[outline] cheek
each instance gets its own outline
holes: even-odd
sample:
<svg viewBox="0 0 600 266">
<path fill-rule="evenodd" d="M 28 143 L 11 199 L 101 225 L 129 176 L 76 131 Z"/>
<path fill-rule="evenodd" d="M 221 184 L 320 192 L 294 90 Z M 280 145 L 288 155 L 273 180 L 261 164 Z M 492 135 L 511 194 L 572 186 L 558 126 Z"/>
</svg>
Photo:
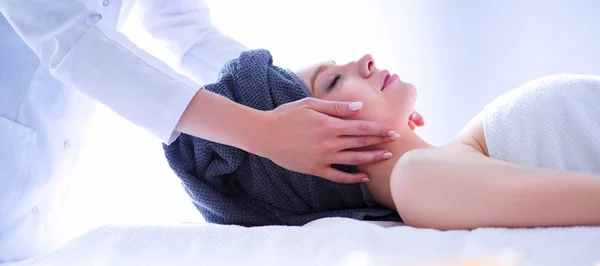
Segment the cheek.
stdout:
<svg viewBox="0 0 600 266">
<path fill-rule="evenodd" d="M 391 126 L 396 126 L 405 121 L 407 116 L 412 112 L 414 99 L 415 97 L 409 88 L 402 86 L 389 89 L 393 90 L 386 93 L 382 93 L 374 91 L 369 87 L 369 84 L 358 81 L 352 82 L 348 81 L 328 94 L 318 98 L 325 100 L 334 101 L 352 102 L 359 101 L 363 101 L 363 107 L 358 114 L 349 119 L 356 120 L 366 120 L 379 122 L 387 124 Z"/>
<path fill-rule="evenodd" d="M 374 100 L 374 96 L 375 96 L 368 86 L 368 83 L 354 80 L 355 79 L 347 80 L 342 82 L 335 88 L 326 96 L 329 100 L 338 101 L 346 101 L 350 102 L 361 101 L 366 105 Z"/>
<path fill-rule="evenodd" d="M 341 101 L 362 101 L 363 105 L 362 109 L 357 114 L 349 119 L 356 120 L 365 120 L 379 122 L 384 123 L 390 125 L 394 124 L 398 117 L 398 113 L 394 105 L 380 95 L 376 95 L 372 93 L 357 93 Z"/>
<path fill-rule="evenodd" d="M 401 109 L 405 111 L 409 111 L 412 113 L 416 100 L 417 94 L 416 89 L 412 84 L 408 83 L 404 83 L 399 89 L 396 93 L 397 95 L 394 96 L 394 98 L 398 99 L 398 105 L 399 103 Z"/>
<path fill-rule="evenodd" d="M 332 94 L 322 98 L 324 100 L 335 101 L 350 102 L 354 102 L 359 101 L 363 102 L 363 106 L 357 115 L 353 116 L 348 119 L 355 120 L 365 120 L 389 123 L 389 118 L 393 112 L 390 112 L 389 104 L 381 97 L 377 97 L 371 93 L 357 92 L 353 92 L 355 93 L 336 96 Z"/>
<path fill-rule="evenodd" d="M 371 120 L 377 120 L 375 119 L 381 116 L 377 115 L 382 112 L 384 102 L 383 102 L 382 98 L 377 95 L 370 93 L 366 90 L 362 91 L 355 90 L 350 93 L 339 93 L 337 94 L 333 93 L 322 99 L 331 101 L 352 102 L 357 102 L 359 101 L 363 103 L 363 107 L 362 108 L 357 115 L 352 117 L 352 119 Z"/>
<path fill-rule="evenodd" d="M 369 120 L 384 123 L 393 127 L 398 127 L 404 125 L 414 110 L 414 104 L 416 100 L 416 89 L 411 85 L 394 88 L 389 88 L 395 91 L 389 91 L 371 99 L 370 103 L 365 102 L 363 108 L 355 118 L 363 120 Z"/>
<path fill-rule="evenodd" d="M 343 89 L 335 90 L 326 95 L 318 98 L 330 101 L 353 102 L 359 102 L 357 101 L 363 102 L 363 111 L 366 106 L 377 105 L 377 98 L 371 93 L 365 90 L 341 90 Z"/>
<path fill-rule="evenodd" d="M 399 113 L 395 109 L 390 107 L 385 103 L 380 102 L 379 104 L 375 104 L 367 106 L 364 106 L 362 110 L 353 118 L 355 119 L 366 120 L 378 122 L 386 124 L 391 126 L 395 126 L 399 117 Z"/>
</svg>

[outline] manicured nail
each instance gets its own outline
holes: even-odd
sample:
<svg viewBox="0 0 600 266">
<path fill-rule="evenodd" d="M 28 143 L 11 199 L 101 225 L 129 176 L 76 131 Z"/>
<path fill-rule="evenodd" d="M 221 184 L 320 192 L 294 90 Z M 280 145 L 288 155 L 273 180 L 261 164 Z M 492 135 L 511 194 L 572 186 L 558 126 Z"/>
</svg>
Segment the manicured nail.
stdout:
<svg viewBox="0 0 600 266">
<path fill-rule="evenodd" d="M 388 131 L 387 135 L 390 137 L 392 137 L 398 134 L 393 130 L 389 130 L 391 131 Z"/>
<path fill-rule="evenodd" d="M 399 139 L 402 137 L 398 134 L 396 134 L 393 136 L 389 138 L 394 141 Z"/>
<path fill-rule="evenodd" d="M 364 183 L 365 183 L 369 182 L 369 178 L 364 178 L 360 181 Z"/>
<path fill-rule="evenodd" d="M 387 152 L 383 154 L 382 158 L 384 159 L 388 159 L 392 157 L 394 155 L 390 152 Z"/>
<path fill-rule="evenodd" d="M 352 111 L 356 111 L 362 108 L 363 104 L 362 102 L 353 102 L 349 104 L 349 109 Z"/>
</svg>

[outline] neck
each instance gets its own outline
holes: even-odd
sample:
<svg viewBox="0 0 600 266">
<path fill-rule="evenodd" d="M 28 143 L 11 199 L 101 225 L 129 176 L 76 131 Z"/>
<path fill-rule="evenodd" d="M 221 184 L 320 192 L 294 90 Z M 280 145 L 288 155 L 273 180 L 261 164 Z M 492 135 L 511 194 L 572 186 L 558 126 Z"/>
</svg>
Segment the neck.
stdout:
<svg viewBox="0 0 600 266">
<path fill-rule="evenodd" d="M 375 146 L 376 149 L 385 149 L 389 151 L 393 154 L 393 157 L 387 160 L 381 162 L 363 165 L 358 167 L 360 171 L 367 174 L 370 180 L 367 184 L 367 187 L 371 195 L 375 201 L 390 208 L 394 208 L 389 189 L 389 182 L 392 171 L 396 163 L 403 155 L 409 151 L 417 149 L 425 149 L 434 148 L 434 146 L 428 143 L 417 135 L 414 131 L 406 127 L 406 128 L 398 132 L 402 138 L 394 142 Z"/>
</svg>

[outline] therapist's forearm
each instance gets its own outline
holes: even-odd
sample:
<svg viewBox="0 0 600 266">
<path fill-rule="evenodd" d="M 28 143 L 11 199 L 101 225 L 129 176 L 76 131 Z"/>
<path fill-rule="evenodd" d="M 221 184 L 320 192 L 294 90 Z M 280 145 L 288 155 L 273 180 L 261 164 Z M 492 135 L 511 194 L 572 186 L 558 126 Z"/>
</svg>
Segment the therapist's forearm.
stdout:
<svg viewBox="0 0 600 266">
<path fill-rule="evenodd" d="M 239 148 L 252 153 L 256 153 L 256 148 L 253 144 L 257 142 L 257 138 L 262 135 L 261 130 L 267 127 L 269 117 L 266 112 L 258 110 L 236 103 L 225 97 L 204 89 L 200 89 L 196 94 L 184 112 L 176 128 L 177 131 L 211 141 Z"/>
</svg>

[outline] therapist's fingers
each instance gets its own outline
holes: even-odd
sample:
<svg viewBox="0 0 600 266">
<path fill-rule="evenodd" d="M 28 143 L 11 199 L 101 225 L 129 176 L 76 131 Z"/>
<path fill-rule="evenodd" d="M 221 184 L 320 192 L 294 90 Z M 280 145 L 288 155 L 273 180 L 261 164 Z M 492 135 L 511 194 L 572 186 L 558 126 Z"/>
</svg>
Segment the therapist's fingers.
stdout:
<svg viewBox="0 0 600 266">
<path fill-rule="evenodd" d="M 389 143 L 397 140 L 402 137 L 397 133 L 393 136 L 380 137 L 378 136 L 366 136 L 362 137 L 348 136 L 339 137 L 336 141 L 336 145 L 335 150 L 344 150 L 360 148 L 366 147 L 374 145 L 379 144 Z"/>
<path fill-rule="evenodd" d="M 392 127 L 378 122 L 362 120 L 345 120 L 339 119 L 336 124 L 337 129 L 339 130 L 339 134 L 345 136 L 371 136 L 392 137 L 397 134 Z"/>
<path fill-rule="evenodd" d="M 324 178 L 331 181 L 338 183 L 347 184 L 354 184 L 362 182 L 368 182 L 368 176 L 363 173 L 349 173 L 341 171 L 330 166 L 322 171 L 320 177 Z"/>
<path fill-rule="evenodd" d="M 312 109 L 316 111 L 330 116 L 334 118 L 330 124 L 333 129 L 338 131 L 339 135 L 366 136 L 393 136 L 395 133 L 392 127 L 378 122 L 357 120 L 345 120 L 341 118 L 348 118 L 357 114 L 363 106 L 363 102 L 341 102 L 329 101 L 313 98 L 306 98 L 301 101 Z"/>
<path fill-rule="evenodd" d="M 422 115 L 416 111 L 414 111 L 411 115 L 409 119 L 415 126 L 420 126 L 418 127 L 424 126 L 424 119 Z"/>
<path fill-rule="evenodd" d="M 378 162 L 384 160 L 390 159 L 394 155 L 387 150 L 373 150 L 371 151 L 344 151 L 338 152 L 335 156 L 335 164 L 351 165 L 355 165 L 356 166 L 365 164 Z"/>
<path fill-rule="evenodd" d="M 311 106 L 312 109 L 316 111 L 333 117 L 342 118 L 347 118 L 357 114 L 359 110 L 363 107 L 363 102 L 346 102 L 328 101 L 315 98 L 305 98 L 303 101 Z"/>
</svg>

